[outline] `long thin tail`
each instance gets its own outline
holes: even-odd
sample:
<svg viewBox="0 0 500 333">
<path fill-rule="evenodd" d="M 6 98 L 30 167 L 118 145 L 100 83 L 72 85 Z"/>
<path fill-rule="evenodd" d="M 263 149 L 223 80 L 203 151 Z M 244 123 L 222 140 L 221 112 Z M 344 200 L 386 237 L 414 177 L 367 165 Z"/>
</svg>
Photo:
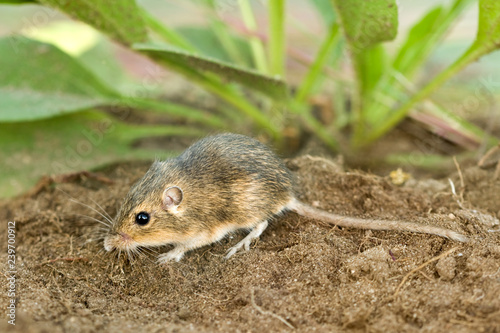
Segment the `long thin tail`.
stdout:
<svg viewBox="0 0 500 333">
<path fill-rule="evenodd" d="M 337 215 L 318 209 L 294 199 L 290 203 L 287 208 L 295 212 L 300 215 L 314 219 L 323 221 L 340 226 L 364 229 L 379 230 L 383 230 L 406 231 L 420 233 L 432 234 L 447 238 L 461 242 L 466 242 L 469 240 L 466 236 L 448 229 L 441 228 L 433 226 L 414 223 L 388 220 L 366 219 Z"/>
</svg>

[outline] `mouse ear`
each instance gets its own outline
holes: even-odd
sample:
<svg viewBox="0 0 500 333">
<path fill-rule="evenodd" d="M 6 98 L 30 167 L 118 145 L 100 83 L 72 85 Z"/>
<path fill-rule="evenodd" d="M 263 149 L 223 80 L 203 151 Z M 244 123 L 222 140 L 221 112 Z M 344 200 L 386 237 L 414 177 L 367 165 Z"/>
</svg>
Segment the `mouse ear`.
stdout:
<svg viewBox="0 0 500 333">
<path fill-rule="evenodd" d="M 182 189 L 177 186 L 174 186 L 167 188 L 163 193 L 162 199 L 163 203 L 163 209 L 168 210 L 175 208 L 180 205 L 183 199 L 183 193 Z"/>
</svg>

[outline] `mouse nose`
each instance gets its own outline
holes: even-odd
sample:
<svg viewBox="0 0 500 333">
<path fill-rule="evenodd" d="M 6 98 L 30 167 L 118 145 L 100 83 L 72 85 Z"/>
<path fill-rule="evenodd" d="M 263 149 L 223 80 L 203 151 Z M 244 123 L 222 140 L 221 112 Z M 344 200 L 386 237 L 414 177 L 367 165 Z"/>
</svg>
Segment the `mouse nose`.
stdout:
<svg viewBox="0 0 500 333">
<path fill-rule="evenodd" d="M 119 235 L 123 240 L 124 241 L 129 241 L 133 239 L 127 234 L 123 232 L 120 232 L 118 233 Z"/>
<path fill-rule="evenodd" d="M 133 241 L 132 237 L 130 236 L 126 233 L 122 232 L 117 232 L 119 233 L 112 233 L 107 236 L 104 240 L 104 246 L 105 250 L 109 252 L 117 248 L 122 249 L 127 248 Z"/>
</svg>

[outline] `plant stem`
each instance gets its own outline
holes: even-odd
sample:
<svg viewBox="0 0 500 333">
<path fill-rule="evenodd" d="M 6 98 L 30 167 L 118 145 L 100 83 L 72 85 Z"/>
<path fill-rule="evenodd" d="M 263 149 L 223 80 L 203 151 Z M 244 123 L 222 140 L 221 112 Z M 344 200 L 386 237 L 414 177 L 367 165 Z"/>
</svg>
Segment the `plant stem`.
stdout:
<svg viewBox="0 0 500 333">
<path fill-rule="evenodd" d="M 160 22 L 153 16 L 143 8 L 141 8 L 141 13 L 147 24 L 149 28 L 163 38 L 167 42 L 193 53 L 197 53 L 197 49 L 193 46 L 185 39 L 179 34 L 173 30 L 167 27 Z"/>
<path fill-rule="evenodd" d="M 170 61 L 160 57 L 149 56 L 158 63 L 162 63 L 199 84 L 207 90 L 219 96 L 253 119 L 256 124 L 271 134 L 274 139 L 278 141 L 281 140 L 282 135 L 278 127 L 274 124 L 258 109 L 250 103 L 243 97 L 232 87 L 228 84 L 222 83 L 218 77 L 209 73 L 206 74 L 196 70 L 182 66 L 174 61 Z"/>
<path fill-rule="evenodd" d="M 220 20 L 214 18 L 211 21 L 211 27 L 220 43 L 231 59 L 235 63 L 244 67 L 248 66 L 240 50 L 233 39 L 228 30 L 226 25 Z"/>
<path fill-rule="evenodd" d="M 339 144 L 327 129 L 315 118 L 311 114 L 307 109 L 308 105 L 297 102 L 293 100 L 289 104 L 291 111 L 299 115 L 305 122 L 307 127 L 322 141 L 334 150 L 339 151 Z"/>
<path fill-rule="evenodd" d="M 316 57 L 316 58 L 310 67 L 308 72 L 303 80 L 302 84 L 299 88 L 295 97 L 295 100 L 299 103 L 304 103 L 305 99 L 310 95 L 312 89 L 318 80 L 321 74 L 329 55 L 330 55 L 334 45 L 337 43 L 339 34 L 338 35 L 339 28 L 338 24 L 334 24 L 330 29 L 328 34 L 320 48 Z"/>
<path fill-rule="evenodd" d="M 231 35 L 227 26 L 222 19 L 218 16 L 215 1 L 213 0 L 205 0 L 204 3 L 208 11 L 208 15 L 210 15 L 210 26 L 220 43 L 231 59 L 235 63 L 245 67 L 248 66 L 243 55 L 241 51 L 236 44 L 234 39 Z"/>
<path fill-rule="evenodd" d="M 362 82 L 363 78 L 362 76 L 361 55 L 358 53 L 363 51 L 361 51 L 351 50 L 353 66 L 356 78 L 353 87 L 353 91 L 351 97 L 351 124 L 353 124 L 353 133 L 351 141 L 352 141 L 351 146 L 356 145 L 356 141 L 358 137 L 358 133 L 364 133 L 364 125 L 362 113 L 362 101 L 363 95 Z"/>
<path fill-rule="evenodd" d="M 270 70 L 270 74 L 275 75 L 279 75 L 280 77 L 284 77 L 285 67 L 284 69 L 285 49 L 285 29 L 284 24 L 285 0 L 273 0 L 268 2 L 269 10 L 269 50 Z"/>
<path fill-rule="evenodd" d="M 227 124 L 224 120 L 215 115 L 185 106 L 164 101 L 136 98 L 125 98 L 120 101 L 128 106 L 136 108 L 149 110 L 157 112 L 165 113 L 183 118 L 216 128 L 225 128 Z"/>
<path fill-rule="evenodd" d="M 149 137 L 162 136 L 179 136 L 202 137 L 206 135 L 208 131 L 200 130 L 200 129 L 187 126 L 156 126 L 138 125 L 134 125 L 118 123 L 117 126 L 124 127 L 124 129 L 120 131 L 116 131 L 116 135 L 118 135 L 120 139 L 124 140 L 126 142 L 131 143 L 138 139 Z"/>
<path fill-rule="evenodd" d="M 262 73 L 267 74 L 269 73 L 267 64 L 263 45 L 261 40 L 255 36 L 251 36 L 250 39 L 250 44 L 255 65 L 258 70 Z M 252 9 L 248 0 L 238 0 L 245 25 L 248 30 L 253 33 L 257 31 L 257 25 L 253 13 Z"/>
<path fill-rule="evenodd" d="M 259 126 L 265 129 L 272 134 L 273 138 L 279 141 L 281 138 L 281 134 L 277 126 L 274 125 L 261 111 L 238 94 L 235 90 L 230 88 L 230 86 L 225 86 L 220 84 L 214 85 L 213 84 L 208 86 L 206 88 L 215 93 L 236 107 L 248 116 L 252 118 Z"/>
</svg>

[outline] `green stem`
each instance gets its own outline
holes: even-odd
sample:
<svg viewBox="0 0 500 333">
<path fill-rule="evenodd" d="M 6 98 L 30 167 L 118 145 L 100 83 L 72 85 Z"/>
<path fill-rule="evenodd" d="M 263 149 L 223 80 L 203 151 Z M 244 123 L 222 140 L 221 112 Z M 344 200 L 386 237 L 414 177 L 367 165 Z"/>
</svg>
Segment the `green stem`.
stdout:
<svg viewBox="0 0 500 333">
<path fill-rule="evenodd" d="M 460 71 L 470 63 L 475 61 L 483 55 L 491 51 L 490 48 L 482 47 L 477 44 L 473 44 L 456 62 L 439 74 L 425 87 L 416 94 L 402 106 L 393 113 L 387 118 L 383 120 L 383 123 L 364 137 L 361 143 L 368 143 L 373 141 L 384 135 L 399 123 L 416 104 L 429 96 L 434 91 L 450 78 Z"/>
<path fill-rule="evenodd" d="M 197 53 L 196 47 L 194 47 L 185 39 L 179 34 L 173 30 L 165 26 L 153 16 L 146 11 L 145 9 L 141 8 L 141 13 L 147 24 L 149 28 L 163 38 L 167 42 L 193 53 Z"/>
<path fill-rule="evenodd" d="M 363 82 L 361 61 L 362 62 L 361 56 L 359 53 L 360 51 L 352 50 L 352 60 L 355 73 L 356 79 L 353 86 L 354 90 L 351 96 L 351 122 L 353 125 L 353 133 L 352 140 L 354 141 L 352 145 L 356 145 L 356 141 L 359 133 L 365 133 L 364 124 L 362 114 L 362 99 L 363 91 L 362 86 Z"/>
<path fill-rule="evenodd" d="M 274 139 L 280 140 L 281 134 L 278 128 L 257 108 L 239 95 L 234 90 L 227 86 L 220 84 L 212 84 L 206 86 L 207 89 L 215 93 L 228 102 L 236 107 L 248 116 L 252 118 L 260 127 L 264 128 L 271 133 Z"/>
<path fill-rule="evenodd" d="M 277 126 L 270 120 L 257 108 L 250 103 L 243 97 L 232 87 L 228 84 L 222 82 L 216 75 L 206 74 L 184 66 L 174 61 L 165 59 L 160 56 L 148 55 L 156 62 L 162 63 L 167 66 L 197 83 L 201 86 L 225 100 L 250 117 L 251 117 L 256 124 L 267 131 L 275 140 L 280 141 L 282 136 L 278 126 Z"/>
<path fill-rule="evenodd" d="M 201 124 L 208 125 L 215 128 L 226 128 L 226 122 L 215 115 L 185 106 L 164 101 L 153 100 L 137 98 L 125 98 L 121 100 L 121 102 L 131 107 L 165 113 L 176 116 L 195 121 Z"/>
<path fill-rule="evenodd" d="M 251 36 L 250 39 L 250 43 L 252 54 L 255 64 L 256 68 L 261 72 L 265 74 L 269 73 L 267 64 L 263 45 L 261 40 L 255 36 Z M 251 33 L 255 33 L 257 30 L 257 25 L 253 13 L 252 9 L 248 0 L 238 0 L 244 22 L 246 27 Z"/>
<path fill-rule="evenodd" d="M 333 48 L 337 44 L 339 33 L 338 35 L 339 28 L 338 24 L 334 24 L 331 28 L 328 35 L 324 40 L 319 50 L 315 60 L 309 68 L 309 70 L 297 92 L 295 99 L 298 103 L 304 103 L 305 99 L 310 95 L 312 89 L 315 85 L 322 73 L 324 67 Z"/>
<path fill-rule="evenodd" d="M 285 29 L 284 24 L 285 0 L 273 0 L 269 2 L 269 53 L 270 69 L 270 74 L 275 75 L 284 76 L 285 68 L 284 69 L 285 49 Z"/>
<path fill-rule="evenodd" d="M 299 103 L 293 101 L 289 104 L 290 110 L 299 115 L 305 123 L 308 128 L 322 141 L 334 150 L 339 151 L 339 145 L 338 143 L 325 127 L 323 124 L 322 124 L 308 112 L 307 105 Z"/>
<path fill-rule="evenodd" d="M 139 139 L 148 137 L 163 136 L 178 136 L 201 137 L 205 136 L 208 132 L 206 131 L 195 128 L 186 126 L 157 126 L 137 125 L 121 124 L 117 124 L 117 126 L 123 127 L 123 130 L 116 132 L 120 139 L 128 143 L 131 143 Z"/>
<path fill-rule="evenodd" d="M 208 15 L 212 16 L 211 17 L 210 22 L 210 26 L 219 41 L 224 49 L 227 53 L 233 62 L 245 67 L 248 65 L 241 51 L 236 44 L 234 39 L 229 32 L 228 25 L 223 22 L 218 16 L 216 12 L 216 5 L 214 0 L 205 0 L 204 2 L 209 12 Z"/>
<path fill-rule="evenodd" d="M 234 38 L 230 34 L 228 30 L 226 25 L 221 21 L 217 19 L 213 19 L 211 22 L 211 27 L 220 43 L 229 56 L 233 62 L 247 68 L 247 64 L 240 50 L 236 44 Z"/>
</svg>

